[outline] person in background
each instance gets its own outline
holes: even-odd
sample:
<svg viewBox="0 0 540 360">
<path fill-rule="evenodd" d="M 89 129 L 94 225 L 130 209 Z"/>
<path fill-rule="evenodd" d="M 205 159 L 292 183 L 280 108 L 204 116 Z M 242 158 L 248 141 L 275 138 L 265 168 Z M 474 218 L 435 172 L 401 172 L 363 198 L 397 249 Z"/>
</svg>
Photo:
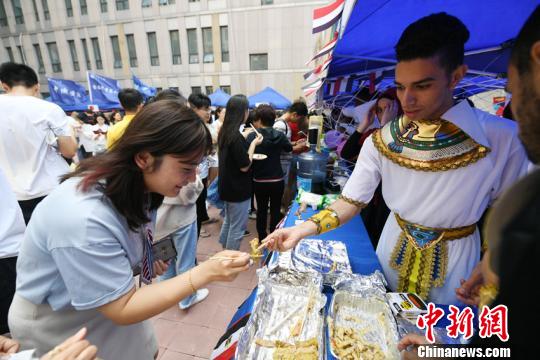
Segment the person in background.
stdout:
<svg viewBox="0 0 540 360">
<path fill-rule="evenodd" d="M 187 105 L 187 101 L 182 95 L 180 92 L 174 89 L 164 89 L 160 91 L 152 98 L 152 102 L 163 100 L 174 100 L 181 103 L 182 104 Z"/>
<path fill-rule="evenodd" d="M 125 114 L 122 120 L 118 123 L 110 127 L 107 133 L 107 149 L 111 149 L 120 138 L 134 117 L 142 108 L 144 103 L 144 99 L 141 93 L 135 89 L 131 88 L 123 88 L 118 94 L 118 98 L 121 105 L 124 110 Z"/>
<path fill-rule="evenodd" d="M 0 81 L 5 94 L 0 95 L 0 167 L 3 171 L 20 205 L 26 224 L 30 220 L 33 210 L 42 199 L 58 186 L 59 177 L 69 172 L 69 166 L 62 156 L 71 159 L 76 155 L 77 144 L 64 111 L 57 105 L 37 97 L 39 93 L 39 84 L 37 75 L 33 69 L 23 64 L 9 62 L 0 65 Z"/>
<path fill-rule="evenodd" d="M 283 133 L 273 128 L 276 117 L 274 109 L 268 105 L 259 105 L 254 112 L 254 125 L 258 132 L 262 135 L 263 139 L 262 143 L 255 148 L 255 153 L 266 155 L 266 159 L 258 160 L 253 163 L 253 170 L 254 192 L 257 203 L 257 230 L 259 239 L 266 238 L 268 225 L 267 218 L 268 206 L 270 202 L 270 221 L 269 228 L 270 232 L 274 231 L 281 218 L 280 208 L 284 189 L 284 174 L 280 164 L 280 154 L 292 151 L 292 146 L 290 142 Z M 258 133 L 253 132 L 248 135 L 247 141 L 250 142 L 254 140 Z"/>
<path fill-rule="evenodd" d="M 8 318 L 11 333 L 21 344 L 23 348 L 35 348 L 39 357 L 83 326 L 88 328 L 88 340 L 98 347 L 98 357 L 105 359 L 155 359 L 158 348 L 152 327 L 147 320 L 169 308 L 212 281 L 233 279 L 240 272 L 249 268 L 249 254 L 226 250 L 216 255 L 233 260 L 210 259 L 182 274 L 161 282 L 150 284 L 154 275 L 162 275 L 168 266 L 161 260 L 152 262 L 151 249 L 156 211 L 162 203 L 164 196 L 176 197 L 183 187 L 196 180 L 196 168 L 201 159 L 210 150 L 211 140 L 208 130 L 193 111 L 175 101 L 164 100 L 147 106 L 137 114 L 120 139 L 108 152 L 81 162 L 75 171 L 65 176 L 62 183 L 37 207 L 34 216 L 27 229 L 17 264 L 17 288 Z M 132 269 L 137 266 L 141 268 L 140 281 L 149 285 L 136 287 Z"/>
<path fill-rule="evenodd" d="M 110 115 L 110 126 L 114 125 L 118 123 L 122 120 L 122 114 L 118 110 L 114 110 Z"/>
<path fill-rule="evenodd" d="M 21 209 L 10 186 L 1 169 L 0 170 L 0 209 L 0 282 L 1 286 L 0 297 L 0 335 L 9 332 L 8 323 L 8 312 L 15 292 L 16 278 L 16 263 L 20 245 L 24 238 L 24 233 L 26 227 Z"/>
<path fill-rule="evenodd" d="M 108 133 L 109 126 L 105 117 L 102 113 L 95 113 L 95 125 L 93 125 L 91 129 L 92 131 L 92 140 L 94 143 L 94 153 L 98 154 L 106 151 L 107 131 Z"/>
<path fill-rule="evenodd" d="M 240 244 L 245 231 L 252 192 L 252 182 L 251 167 L 255 147 L 261 143 L 263 139 L 262 135 L 258 135 L 250 144 L 245 138 L 254 130 L 248 129 L 241 133 L 239 131 L 240 127 L 248 118 L 248 99 L 243 95 L 235 95 L 228 100 L 224 122 L 218 137 L 219 172 L 218 181 L 218 189 L 220 197 L 225 203 L 225 215 L 220 235 L 219 241 L 223 248 L 236 250 L 240 248 Z"/>
<path fill-rule="evenodd" d="M 204 187 L 197 201 L 197 236 L 208 237 L 211 235 L 206 231 L 202 231 L 202 224 L 207 222 L 211 219 L 208 215 L 206 202 L 209 170 L 209 160 L 207 155 L 202 160 L 198 168 L 199 174 L 202 180 Z M 188 106 L 196 112 L 209 130 L 210 127 L 209 123 L 211 111 L 210 108 L 211 102 L 209 97 L 204 94 L 191 94 L 188 98 Z M 213 136 L 212 143 L 217 142 L 217 138 Z M 216 221 L 214 218 L 212 222 Z"/>
</svg>

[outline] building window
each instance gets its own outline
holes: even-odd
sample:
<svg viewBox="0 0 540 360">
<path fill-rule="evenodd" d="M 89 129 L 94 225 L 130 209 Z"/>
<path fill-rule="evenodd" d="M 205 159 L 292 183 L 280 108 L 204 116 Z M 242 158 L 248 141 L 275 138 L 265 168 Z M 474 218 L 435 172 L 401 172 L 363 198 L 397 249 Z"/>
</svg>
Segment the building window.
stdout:
<svg viewBox="0 0 540 360">
<path fill-rule="evenodd" d="M 231 87 L 229 86 L 220 86 L 220 89 L 226 93 L 230 95 L 231 93 Z"/>
<path fill-rule="evenodd" d="M 3 1 L 4 0 L 0 1 L 0 26 L 8 26 L 7 14 L 4 5 Z"/>
<path fill-rule="evenodd" d="M 58 72 L 62 72 L 61 62 L 60 59 L 57 46 L 55 42 L 50 42 L 46 44 L 47 46 L 48 51 L 50 60 L 52 66 L 53 72 L 57 73 Z"/>
<path fill-rule="evenodd" d="M 273 0 L 261 0 L 261 5 L 271 5 L 273 4 Z"/>
<path fill-rule="evenodd" d="M 142 8 L 148 8 L 152 7 L 152 0 L 142 0 L 141 3 Z"/>
<path fill-rule="evenodd" d="M 91 70 L 91 63 L 88 49 L 86 39 L 81 39 L 82 49 L 83 47 L 83 52 L 86 64 L 86 68 L 87 70 Z"/>
<path fill-rule="evenodd" d="M 38 23 L 40 20 L 39 13 L 37 7 L 36 0 L 32 0 L 32 2 L 34 13 L 35 18 Z"/>
<path fill-rule="evenodd" d="M 107 0 L 100 0 L 100 9 L 101 13 L 107 13 L 108 11 L 108 5 Z"/>
<path fill-rule="evenodd" d="M 43 74 L 45 73 L 45 68 L 43 59 L 41 51 L 40 46 L 39 44 L 33 44 L 34 51 L 37 59 L 38 67 L 38 73 Z"/>
<path fill-rule="evenodd" d="M 50 13 L 48 5 L 48 0 L 42 0 L 42 6 L 44 14 L 45 21 L 46 20 L 50 20 Z"/>
<path fill-rule="evenodd" d="M 220 30 L 221 54 L 222 62 L 229 62 L 229 52 L 228 31 L 228 26 L 221 26 Z"/>
<path fill-rule="evenodd" d="M 103 65 L 102 60 L 98 38 L 91 38 L 91 39 L 93 50 L 96 65 L 96 69 L 101 70 L 99 69 L 103 69 Z"/>
<path fill-rule="evenodd" d="M 196 29 L 187 29 L 188 48 L 189 56 L 189 62 L 190 64 L 197 63 L 199 62 L 198 53 L 197 38 Z"/>
<path fill-rule="evenodd" d="M 177 30 L 173 30 L 169 31 L 170 35 L 170 39 L 172 58 L 172 63 L 175 65 L 181 64 L 181 53 L 180 48 L 179 31 Z"/>
<path fill-rule="evenodd" d="M 194 86 L 196 87 L 191 87 L 191 93 L 194 94 L 200 94 L 202 93 L 201 88 L 200 86 Z"/>
<path fill-rule="evenodd" d="M 161 87 L 156 87 L 156 92 L 159 92 L 163 90 L 163 88 Z"/>
<path fill-rule="evenodd" d="M 7 47 L 5 48 L 8 54 L 9 61 L 11 62 L 15 62 L 14 56 L 12 51 L 11 47 Z"/>
<path fill-rule="evenodd" d="M 112 48 L 113 53 L 114 65 L 113 63 L 114 68 L 122 68 L 122 61 L 118 36 L 112 36 L 110 37 Z"/>
<path fill-rule="evenodd" d="M 131 67 L 137 67 L 138 65 L 136 49 L 135 45 L 134 36 L 133 34 L 126 34 L 126 39 L 128 51 L 130 66 Z"/>
<path fill-rule="evenodd" d="M 73 40 L 68 40 L 68 44 L 70 51 L 70 52 L 72 59 L 73 70 L 76 71 L 80 71 L 79 61 L 78 60 L 78 56 L 76 48 L 75 41 Z"/>
<path fill-rule="evenodd" d="M 189 4 L 190 3 L 200 2 L 200 0 L 188 0 Z"/>
<path fill-rule="evenodd" d="M 12 6 L 14 12 L 15 20 L 16 24 L 24 24 L 24 17 L 22 9 L 21 1 L 19 0 L 11 0 Z"/>
<path fill-rule="evenodd" d="M 214 62 L 213 47 L 212 33 L 212 29 L 210 28 L 202 28 L 203 51 L 203 62 L 206 63 L 210 63 Z"/>
<path fill-rule="evenodd" d="M 72 1 L 70 0 L 64 0 L 65 4 L 66 11 L 67 17 L 73 17 L 73 12 Z"/>
<path fill-rule="evenodd" d="M 150 57 L 151 66 L 159 66 L 159 55 L 158 51 L 156 33 L 154 32 L 149 32 L 147 34 Z"/>
<path fill-rule="evenodd" d="M 179 87 L 169 87 L 169 89 L 174 90 L 179 92 Z"/>
<path fill-rule="evenodd" d="M 128 10 L 129 8 L 129 0 L 116 0 L 116 10 Z"/>
<path fill-rule="evenodd" d="M 159 4 L 160 6 L 171 5 L 175 4 L 177 2 L 174 0 L 159 0 Z"/>
<path fill-rule="evenodd" d="M 266 54 L 250 54 L 250 70 L 254 71 L 255 70 L 268 70 L 268 55 Z"/>
<path fill-rule="evenodd" d="M 21 62 L 21 63 L 26 64 L 24 52 L 22 46 L 18 45 L 17 48 Z"/>
<path fill-rule="evenodd" d="M 205 91 L 207 95 L 209 95 L 213 93 L 213 86 L 205 86 Z"/>
<path fill-rule="evenodd" d="M 80 4 L 80 7 L 81 15 L 87 15 L 88 13 L 87 1 L 85 0 L 79 0 Z"/>
</svg>

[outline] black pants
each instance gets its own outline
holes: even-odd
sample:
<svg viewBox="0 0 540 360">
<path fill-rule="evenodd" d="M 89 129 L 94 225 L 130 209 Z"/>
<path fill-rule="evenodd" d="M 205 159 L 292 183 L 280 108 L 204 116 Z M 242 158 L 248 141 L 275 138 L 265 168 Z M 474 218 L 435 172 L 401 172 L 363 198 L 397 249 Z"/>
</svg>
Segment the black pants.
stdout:
<svg viewBox="0 0 540 360">
<path fill-rule="evenodd" d="M 18 201 L 20 207 L 22 211 L 24 220 L 27 226 L 30 219 L 35 208 L 45 197 L 45 196 L 42 197 L 34 198 L 34 199 Z"/>
<path fill-rule="evenodd" d="M 16 265 L 17 257 L 0 258 L 0 335 L 9 332 L 8 323 L 8 312 L 15 293 L 16 279 Z"/>
<path fill-rule="evenodd" d="M 270 225 L 269 229 L 272 233 L 281 219 L 280 207 L 281 209 L 281 201 L 284 190 L 284 181 L 279 181 L 277 182 L 254 182 L 254 189 L 257 205 L 257 218 L 256 223 L 258 235 L 260 240 L 264 239 L 267 235 L 267 219 L 268 205 L 270 202 Z"/>
<path fill-rule="evenodd" d="M 208 178 L 202 179 L 204 187 L 203 189 L 196 201 L 197 221 L 197 238 L 200 235 L 202 222 L 210 219 L 207 212 L 206 204 L 207 194 L 207 182 Z"/>
</svg>

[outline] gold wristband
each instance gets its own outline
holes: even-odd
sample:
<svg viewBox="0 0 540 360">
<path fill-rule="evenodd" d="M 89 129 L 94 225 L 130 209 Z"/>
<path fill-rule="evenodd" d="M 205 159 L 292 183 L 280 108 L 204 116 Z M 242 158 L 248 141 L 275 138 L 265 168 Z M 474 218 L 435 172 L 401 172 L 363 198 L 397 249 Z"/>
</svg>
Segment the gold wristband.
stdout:
<svg viewBox="0 0 540 360">
<path fill-rule="evenodd" d="M 191 275 L 192 271 L 193 270 L 189 270 L 188 272 L 189 282 L 192 292 L 192 293 L 196 293 L 197 290 L 196 289 L 193 284 Z"/>
<path fill-rule="evenodd" d="M 338 215 L 335 210 L 331 209 L 325 209 L 309 218 L 308 221 L 312 221 L 317 227 L 317 234 L 321 234 L 336 228 L 340 226 L 340 221 Z"/>
</svg>

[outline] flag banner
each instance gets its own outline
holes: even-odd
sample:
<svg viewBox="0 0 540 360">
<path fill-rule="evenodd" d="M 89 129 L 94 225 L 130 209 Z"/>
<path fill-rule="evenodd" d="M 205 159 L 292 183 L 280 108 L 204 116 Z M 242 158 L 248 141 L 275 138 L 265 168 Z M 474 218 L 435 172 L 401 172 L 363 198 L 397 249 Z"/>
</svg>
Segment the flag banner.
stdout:
<svg viewBox="0 0 540 360">
<path fill-rule="evenodd" d="M 157 91 L 158 90 L 154 87 L 149 86 L 142 82 L 137 76 L 133 75 L 132 74 L 132 79 L 134 84 L 134 88 L 140 92 L 142 93 L 145 98 L 151 97 L 156 95 Z"/>
<path fill-rule="evenodd" d="M 336 32 L 336 37 L 333 39 L 320 50 L 306 65 L 308 65 L 313 61 L 318 58 L 331 52 L 335 47 L 338 39 L 337 37 L 337 33 Z"/>
<path fill-rule="evenodd" d="M 327 6 L 315 9 L 313 13 L 313 20 L 312 33 L 317 33 L 322 31 L 332 26 L 339 20 L 343 10 L 345 2 L 345 0 L 336 0 Z"/>
<path fill-rule="evenodd" d="M 107 77 L 88 72 L 88 82 L 90 98 L 90 103 L 98 105 L 102 109 L 107 109 L 120 108 L 121 106 L 118 99 L 118 93 L 121 89 L 118 81 Z"/>
<path fill-rule="evenodd" d="M 68 111 L 79 110 L 83 110 L 87 108 L 89 100 L 84 86 L 73 81 L 53 78 L 48 78 L 48 83 L 51 101 L 57 104 L 64 110 Z"/>
</svg>

